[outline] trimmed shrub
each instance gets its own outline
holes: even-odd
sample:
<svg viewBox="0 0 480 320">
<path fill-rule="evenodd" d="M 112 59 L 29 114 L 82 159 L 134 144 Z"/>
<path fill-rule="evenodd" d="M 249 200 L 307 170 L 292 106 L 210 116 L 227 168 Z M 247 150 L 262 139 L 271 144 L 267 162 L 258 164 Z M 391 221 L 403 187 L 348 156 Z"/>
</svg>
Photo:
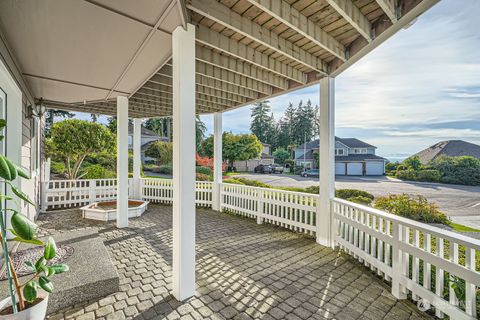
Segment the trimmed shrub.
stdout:
<svg viewBox="0 0 480 320">
<path fill-rule="evenodd" d="M 417 173 L 416 181 L 426 181 L 437 182 L 441 181 L 442 176 L 440 172 L 437 170 L 432 169 L 428 170 L 419 170 Z"/>
<path fill-rule="evenodd" d="M 294 169 L 294 174 L 298 175 L 300 174 L 304 171 L 304 167 L 302 166 L 295 166 Z"/>
<path fill-rule="evenodd" d="M 238 180 L 234 178 L 229 178 L 231 179 L 227 179 L 223 180 L 223 183 L 235 184 L 240 185 L 246 185 L 243 182 L 239 181 Z"/>
<path fill-rule="evenodd" d="M 365 205 L 369 205 L 371 204 L 373 200 L 370 198 L 362 196 L 355 196 L 357 197 L 353 197 L 346 199 L 349 201 L 356 203 Z"/>
<path fill-rule="evenodd" d="M 213 170 L 211 168 L 202 166 L 196 166 L 196 172 L 199 173 L 204 174 L 209 176 L 213 175 Z"/>
<path fill-rule="evenodd" d="M 61 174 L 65 173 L 66 167 L 65 169 L 65 165 L 63 162 L 51 161 L 50 170 L 51 173 L 57 174 Z"/>
<path fill-rule="evenodd" d="M 263 183 L 255 180 L 252 180 L 244 178 L 239 177 L 234 179 L 236 180 L 243 183 L 245 185 L 257 187 L 268 188 L 272 188 L 272 186 L 268 184 Z"/>
<path fill-rule="evenodd" d="M 415 171 L 411 169 L 408 169 L 400 170 L 400 168 L 399 168 L 396 173 L 395 176 L 396 178 L 404 180 L 414 180 L 415 175 Z"/>
<path fill-rule="evenodd" d="M 152 171 L 156 169 L 157 168 L 159 167 L 153 164 L 144 164 L 143 166 L 143 170 L 146 171 Z"/>
<path fill-rule="evenodd" d="M 211 181 L 210 176 L 205 174 L 199 173 L 197 171 L 196 176 L 196 181 Z"/>
<path fill-rule="evenodd" d="M 393 214 L 412 219 L 418 221 L 428 223 L 438 223 L 447 224 L 448 220 L 447 216 L 441 212 L 436 204 L 428 202 L 426 198 L 419 195 L 415 196 L 411 196 L 407 194 L 402 194 L 400 195 L 391 195 L 377 198 L 374 203 L 374 207 L 378 209 L 384 210 Z"/>
<path fill-rule="evenodd" d="M 437 170 L 428 169 L 426 170 L 422 169 L 422 170 L 407 169 L 402 171 L 397 171 L 396 176 L 399 179 L 417 181 L 424 181 L 437 182 L 441 181 L 442 177 L 441 173 Z"/>
<path fill-rule="evenodd" d="M 162 165 L 158 167 L 152 170 L 152 171 L 156 173 L 167 174 L 171 175 L 173 171 L 172 165 Z"/>
<path fill-rule="evenodd" d="M 372 200 L 374 199 L 374 196 L 366 191 L 354 189 L 339 189 L 335 191 L 335 196 L 342 199 L 349 200 L 353 198 L 362 197 Z"/>
<path fill-rule="evenodd" d="M 296 192 L 307 193 L 306 190 L 307 189 L 296 187 L 275 187 L 275 189 L 283 190 L 288 191 Z"/>
<path fill-rule="evenodd" d="M 85 174 L 82 175 L 82 179 L 100 179 L 115 178 L 117 174 L 113 171 L 108 169 L 98 164 L 94 164 L 89 166 L 82 170 Z"/>
<path fill-rule="evenodd" d="M 315 194 L 319 194 L 319 186 L 310 186 L 304 189 L 306 190 L 303 192 Z"/>
</svg>

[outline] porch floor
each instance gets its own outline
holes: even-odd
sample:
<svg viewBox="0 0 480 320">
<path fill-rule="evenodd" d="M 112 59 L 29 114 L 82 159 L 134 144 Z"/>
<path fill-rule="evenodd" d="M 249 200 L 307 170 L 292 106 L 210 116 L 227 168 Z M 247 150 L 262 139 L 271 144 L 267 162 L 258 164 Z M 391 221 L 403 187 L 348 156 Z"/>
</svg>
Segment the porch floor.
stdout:
<svg viewBox="0 0 480 320">
<path fill-rule="evenodd" d="M 172 210 L 170 206 L 152 205 L 144 216 L 130 220 L 130 228 L 118 230 L 113 224 L 82 220 L 80 210 L 57 211 L 41 215 L 38 222 L 43 235 L 88 228 L 95 228 L 103 239 L 120 277 L 121 292 L 106 297 L 100 300 L 73 306 L 57 314 L 50 315 L 48 319 L 250 319 L 411 319 L 429 318 L 408 301 L 396 301 L 387 287 L 366 269 L 344 255 L 315 243 L 313 238 L 266 224 L 258 226 L 254 220 L 204 209 L 197 209 L 197 288 L 195 297 L 180 303 L 170 295 L 171 286 L 172 236 Z"/>
</svg>

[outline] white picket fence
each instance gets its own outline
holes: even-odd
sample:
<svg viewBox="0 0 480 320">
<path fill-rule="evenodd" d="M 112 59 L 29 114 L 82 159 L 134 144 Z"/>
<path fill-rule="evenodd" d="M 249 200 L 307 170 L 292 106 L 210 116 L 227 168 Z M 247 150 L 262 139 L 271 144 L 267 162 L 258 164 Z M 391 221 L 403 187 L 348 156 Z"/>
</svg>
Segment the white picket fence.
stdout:
<svg viewBox="0 0 480 320">
<path fill-rule="evenodd" d="M 55 209 L 61 209 L 77 207 L 99 201 L 113 200 L 116 199 L 117 189 L 117 179 L 97 179 L 95 180 L 55 180 L 44 182 L 41 207 L 43 211 Z M 173 200 L 173 193 L 172 180 L 167 179 L 143 178 L 141 180 L 142 198 L 151 202 L 158 203 L 171 204 Z M 196 202 L 197 206 L 211 206 L 212 202 L 212 182 L 204 181 L 196 181 Z M 133 180 L 129 178 L 129 196 L 131 196 L 133 188 Z"/>
<path fill-rule="evenodd" d="M 476 310 L 477 289 L 480 285 L 480 266 L 476 265 L 476 259 L 480 253 L 480 241 L 422 223 L 390 214 L 376 209 L 335 198 L 332 202 L 332 210 L 333 240 L 336 245 L 392 284 L 392 291 L 396 296 L 406 298 L 408 294 L 424 310 L 433 309 L 438 317 L 448 316 L 452 319 L 477 319 Z M 318 195 L 230 184 L 221 184 L 221 210 L 256 219 L 258 223 L 266 222 L 299 232 L 315 235 Z M 51 181 L 46 183 L 43 191 L 42 206 L 47 209 L 67 208 L 116 197 L 116 179 Z M 172 204 L 173 192 L 172 180 L 149 178 L 145 178 L 141 180 L 142 198 L 155 203 Z M 196 206 L 212 207 L 212 182 L 196 181 Z M 454 278 L 464 289 L 464 297 L 459 302 L 452 286 Z M 130 179 L 130 190 L 133 185 Z"/>
<path fill-rule="evenodd" d="M 478 294 L 476 289 L 480 286 L 480 268 L 475 264 L 480 252 L 480 241 L 475 239 L 368 207 L 339 199 L 334 199 L 332 207 L 334 222 L 334 240 L 337 245 L 371 269 L 392 283 L 392 291 L 405 298 L 408 293 L 424 311 L 433 308 L 437 317 L 442 318 L 447 315 L 452 319 L 477 319 L 476 301 Z M 465 298 L 459 302 L 453 288 L 454 278 L 464 284 L 464 290 Z"/>
</svg>

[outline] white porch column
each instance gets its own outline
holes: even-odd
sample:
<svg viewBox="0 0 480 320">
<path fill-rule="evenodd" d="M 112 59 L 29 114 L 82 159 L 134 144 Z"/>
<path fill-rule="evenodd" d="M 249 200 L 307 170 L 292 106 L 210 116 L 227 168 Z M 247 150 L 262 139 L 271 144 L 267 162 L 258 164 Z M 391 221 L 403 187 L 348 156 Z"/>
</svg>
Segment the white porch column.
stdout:
<svg viewBox="0 0 480 320">
<path fill-rule="evenodd" d="M 117 96 L 117 228 L 123 228 L 128 227 L 128 98 L 123 96 Z"/>
<path fill-rule="evenodd" d="M 317 243 L 329 247 L 333 245 L 332 236 L 332 226 L 331 201 L 334 196 L 334 177 L 335 162 L 334 154 L 335 148 L 334 111 L 335 107 L 334 98 L 335 93 L 334 84 L 334 78 L 326 77 L 320 80 L 320 138 L 319 161 L 320 176 L 319 181 L 320 188 L 319 202 L 317 206 L 316 223 L 316 239 Z"/>
<path fill-rule="evenodd" d="M 141 183 L 141 131 L 142 119 L 136 117 L 133 121 L 134 126 L 133 137 L 133 185 L 134 189 L 133 192 L 134 198 L 140 200 L 142 196 Z"/>
<path fill-rule="evenodd" d="M 214 113 L 214 178 L 212 194 L 212 201 L 213 199 L 212 208 L 213 210 L 220 211 L 221 209 L 221 191 L 222 175 L 223 177 L 222 170 L 222 113 L 216 112 L 218 113 Z"/>
<path fill-rule="evenodd" d="M 184 300 L 194 295 L 195 291 L 195 180 L 195 63 L 195 27 L 189 23 L 186 30 L 181 27 L 175 29 L 172 36 L 173 70 L 173 195 L 173 267 L 172 280 L 173 294 L 177 300 Z"/>
</svg>

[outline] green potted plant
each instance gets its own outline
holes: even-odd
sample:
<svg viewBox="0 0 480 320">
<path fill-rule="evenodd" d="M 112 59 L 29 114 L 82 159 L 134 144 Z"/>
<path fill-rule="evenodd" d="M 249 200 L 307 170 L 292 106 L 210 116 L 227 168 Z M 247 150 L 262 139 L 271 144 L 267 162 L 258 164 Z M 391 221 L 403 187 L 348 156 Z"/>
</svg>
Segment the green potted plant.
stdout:
<svg viewBox="0 0 480 320">
<path fill-rule="evenodd" d="M 45 244 L 37 238 L 38 226 L 23 215 L 17 210 L 10 208 L 2 208 L 5 202 L 13 202 L 18 204 L 18 199 L 35 205 L 28 196 L 11 183 L 18 177 L 29 179 L 28 173 L 4 156 L 0 154 L 0 182 L 10 190 L 13 196 L 0 193 L 0 240 L 3 252 L 3 259 L 6 270 L 10 296 L 0 301 L 0 320 L 44 320 L 46 313 L 49 293 L 53 292 L 54 287 L 50 279 L 53 275 L 68 271 L 68 266 L 64 264 L 48 264 L 56 255 L 57 248 L 54 239 L 50 237 Z M 19 242 L 44 246 L 43 255 L 36 261 L 26 261 L 26 266 L 34 273 L 26 280 L 21 282 L 17 274 L 8 246 L 8 242 Z M 5 218 L 8 211 L 11 215 L 11 228 L 7 230 Z M 6 121 L 0 118 L 0 131 L 6 126 Z M 7 238 L 8 231 L 13 235 L 12 240 Z M 0 142 L 5 137 L 0 134 Z"/>
</svg>

